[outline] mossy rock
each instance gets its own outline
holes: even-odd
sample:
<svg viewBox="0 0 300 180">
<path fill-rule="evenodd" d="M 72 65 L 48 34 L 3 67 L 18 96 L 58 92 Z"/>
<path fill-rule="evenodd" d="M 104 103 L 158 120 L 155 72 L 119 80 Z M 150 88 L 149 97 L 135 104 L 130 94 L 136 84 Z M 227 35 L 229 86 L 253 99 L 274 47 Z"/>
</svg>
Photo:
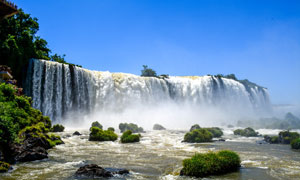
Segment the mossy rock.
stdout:
<svg viewBox="0 0 300 180">
<path fill-rule="evenodd" d="M 140 140 L 140 136 L 142 135 L 138 134 L 132 134 L 132 131 L 128 130 L 124 132 L 121 137 L 121 143 L 130 143 L 139 142 Z"/>
<path fill-rule="evenodd" d="M 300 149 L 300 138 L 296 139 L 294 139 L 291 143 L 292 150 L 293 149 Z"/>
<path fill-rule="evenodd" d="M 192 127 L 191 125 L 190 132 L 196 129 L 200 129 L 201 128 L 198 124 L 194 124 Z"/>
<path fill-rule="evenodd" d="M 112 127 L 109 127 L 107 130 L 114 132 L 116 130 Z"/>
<path fill-rule="evenodd" d="M 258 136 L 258 132 L 255 132 L 255 130 L 249 127 L 248 128 L 242 129 L 237 129 L 234 131 L 234 135 L 238 135 L 248 137 L 256 137 Z"/>
<path fill-rule="evenodd" d="M 216 127 L 213 127 L 209 128 L 203 128 L 205 129 L 212 133 L 212 134 L 214 138 L 218 138 L 222 136 L 223 134 L 223 132 L 220 128 Z"/>
<path fill-rule="evenodd" d="M 299 133 L 295 132 L 285 131 L 281 131 L 278 136 L 279 140 L 280 143 L 285 144 L 289 144 L 294 140 L 300 138 L 300 137 Z"/>
<path fill-rule="evenodd" d="M 205 129 L 201 128 L 202 129 L 196 129 L 192 131 L 185 134 L 183 142 L 195 143 L 210 142 L 212 141 L 213 135 L 212 133 Z"/>
<path fill-rule="evenodd" d="M 271 144 L 278 144 L 279 142 L 279 137 L 277 136 L 271 136 L 265 135 L 264 137 L 264 141 L 265 141 Z"/>
<path fill-rule="evenodd" d="M 51 132 L 63 132 L 65 128 L 63 125 L 58 124 L 54 125 L 51 129 Z"/>
<path fill-rule="evenodd" d="M 144 131 L 142 127 L 138 127 L 138 126 L 137 124 L 129 123 L 120 123 L 119 126 L 119 128 L 121 132 L 122 133 L 128 130 L 132 131 L 134 133 L 143 133 Z"/>
<path fill-rule="evenodd" d="M 159 124 L 154 124 L 153 129 L 154 130 L 166 130 L 166 128 Z"/>
<path fill-rule="evenodd" d="M 61 138 L 60 136 L 54 134 L 50 134 L 45 137 L 47 137 L 47 141 L 49 142 L 51 147 L 53 147 L 57 145 L 64 144 L 64 143 Z"/>
<path fill-rule="evenodd" d="M 2 173 L 6 172 L 11 168 L 10 164 L 6 163 L 7 162 L 0 161 L 0 173 Z"/>
<path fill-rule="evenodd" d="M 103 126 L 97 121 L 96 121 L 92 123 L 91 127 L 98 127 L 99 129 L 103 129 Z M 91 129 L 90 128 L 90 130 L 91 130 Z"/>
<path fill-rule="evenodd" d="M 60 136 L 53 134 L 47 134 L 49 131 L 50 130 L 45 127 L 44 123 L 38 123 L 38 124 L 30 126 L 28 126 L 20 131 L 19 136 L 20 141 L 22 141 L 29 138 L 41 138 L 44 142 L 48 142 L 48 146 L 47 144 L 44 148 L 48 149 L 60 144 L 64 144 L 65 143 L 61 140 Z"/>
<path fill-rule="evenodd" d="M 232 151 L 227 150 L 223 150 L 216 153 L 212 152 L 207 153 L 203 154 L 195 154 L 192 158 L 183 160 L 183 168 L 180 173 L 180 175 L 190 176 L 197 177 L 204 177 L 212 175 L 218 175 L 233 172 L 238 170 L 240 166 L 240 158 L 238 154 Z"/>
<path fill-rule="evenodd" d="M 117 140 L 118 136 L 113 131 L 107 130 L 103 130 L 97 127 L 91 127 L 91 132 L 89 136 L 89 141 L 113 141 Z"/>
</svg>

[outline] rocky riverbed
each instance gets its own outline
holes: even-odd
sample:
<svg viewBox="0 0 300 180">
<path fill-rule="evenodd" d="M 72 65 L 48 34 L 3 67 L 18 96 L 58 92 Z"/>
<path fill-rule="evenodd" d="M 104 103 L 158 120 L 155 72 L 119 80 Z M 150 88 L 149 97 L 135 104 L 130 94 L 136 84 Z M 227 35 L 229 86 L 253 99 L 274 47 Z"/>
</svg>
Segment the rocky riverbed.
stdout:
<svg viewBox="0 0 300 180">
<path fill-rule="evenodd" d="M 191 156 L 196 152 L 205 152 L 223 149 L 229 149 L 239 153 L 242 161 L 242 167 L 239 172 L 231 173 L 226 175 L 209 177 L 207 179 L 300 179 L 300 151 L 291 150 L 290 145 L 272 144 L 261 144 L 256 143 L 264 138 L 258 137 L 249 138 L 234 136 L 232 129 L 225 129 L 223 138 L 227 141 L 218 141 L 210 143 L 192 144 L 182 142 L 185 131 L 166 130 L 160 131 L 149 131 L 142 133 L 142 137 L 140 143 L 122 144 L 118 141 L 112 142 L 94 142 L 88 141 L 89 130 L 75 129 L 83 135 L 79 136 L 71 136 L 75 130 L 68 130 L 60 134 L 63 138 L 65 144 L 59 145 L 48 151 L 48 159 L 31 162 L 19 163 L 13 166 L 13 170 L 9 173 L 0 174 L 0 179 L 7 180 L 20 179 L 75 179 L 75 173 L 80 167 L 89 164 L 96 164 L 104 168 L 125 168 L 131 171 L 129 175 L 117 175 L 112 179 L 191 179 L 187 177 L 180 177 L 179 173 L 182 166 L 182 160 Z M 277 134 L 278 130 L 259 130 L 260 133 L 267 134 Z"/>
</svg>

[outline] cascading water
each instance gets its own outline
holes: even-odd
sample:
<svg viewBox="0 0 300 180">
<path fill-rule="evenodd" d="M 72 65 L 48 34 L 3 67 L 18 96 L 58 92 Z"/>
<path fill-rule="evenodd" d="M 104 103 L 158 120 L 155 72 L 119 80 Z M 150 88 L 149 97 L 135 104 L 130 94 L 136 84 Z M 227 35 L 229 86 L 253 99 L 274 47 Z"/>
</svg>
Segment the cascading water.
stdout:
<svg viewBox="0 0 300 180">
<path fill-rule="evenodd" d="M 207 107 L 214 107 L 222 109 L 226 111 L 232 110 L 240 112 L 240 109 L 247 109 L 247 112 L 255 113 L 258 111 L 269 109 L 270 105 L 268 93 L 266 89 L 258 86 L 249 87 L 235 80 L 220 77 L 208 76 L 177 77 L 173 76 L 163 79 L 151 77 L 142 77 L 130 74 L 93 71 L 74 66 L 43 60 L 31 60 L 28 72 L 26 94 L 32 97 L 33 101 L 33 107 L 39 109 L 53 120 L 57 122 L 62 122 L 64 118 L 74 114 L 83 115 L 106 111 L 121 112 L 133 106 L 153 107 L 157 107 L 163 104 L 175 104 L 185 106 L 192 107 L 197 111 Z"/>
</svg>

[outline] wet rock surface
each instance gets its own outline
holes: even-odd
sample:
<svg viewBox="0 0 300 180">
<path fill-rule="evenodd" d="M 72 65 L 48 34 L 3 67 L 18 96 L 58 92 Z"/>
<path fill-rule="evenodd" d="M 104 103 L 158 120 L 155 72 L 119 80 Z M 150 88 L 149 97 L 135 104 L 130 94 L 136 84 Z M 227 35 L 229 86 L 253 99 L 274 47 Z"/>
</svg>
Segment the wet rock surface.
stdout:
<svg viewBox="0 0 300 180">
<path fill-rule="evenodd" d="M 108 168 L 103 168 L 95 164 L 90 164 L 81 167 L 76 171 L 75 176 L 77 177 L 81 177 L 96 178 L 103 177 L 107 178 L 112 177 L 115 175 L 119 174 L 120 175 L 127 174 L 130 172 L 126 169 L 122 169 Z"/>
<path fill-rule="evenodd" d="M 80 132 L 76 131 L 71 135 L 75 136 L 79 136 L 82 135 Z"/>
</svg>

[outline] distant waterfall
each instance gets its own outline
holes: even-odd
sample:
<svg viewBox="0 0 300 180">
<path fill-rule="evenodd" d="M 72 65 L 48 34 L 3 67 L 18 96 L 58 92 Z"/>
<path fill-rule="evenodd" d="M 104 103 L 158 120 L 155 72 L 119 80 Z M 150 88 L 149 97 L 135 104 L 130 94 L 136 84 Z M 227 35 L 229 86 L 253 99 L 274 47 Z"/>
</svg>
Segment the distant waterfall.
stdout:
<svg viewBox="0 0 300 180">
<path fill-rule="evenodd" d="M 93 71 L 74 66 L 43 60 L 32 60 L 29 67 L 27 81 L 26 94 L 32 97 L 33 101 L 33 107 L 39 109 L 53 120 L 58 122 L 62 121 L 63 117 L 72 112 L 84 114 L 104 110 L 121 110 L 135 104 L 146 105 L 153 105 L 168 102 L 173 102 L 179 104 L 189 104 L 194 106 L 198 106 L 241 107 L 253 110 L 269 108 L 270 104 L 267 90 L 258 86 L 247 88 L 239 82 L 231 79 L 213 77 L 209 76 L 197 77 L 199 76 L 183 77 L 170 76 L 169 78 L 162 79 L 151 77 L 142 77 L 130 74 Z"/>
</svg>

